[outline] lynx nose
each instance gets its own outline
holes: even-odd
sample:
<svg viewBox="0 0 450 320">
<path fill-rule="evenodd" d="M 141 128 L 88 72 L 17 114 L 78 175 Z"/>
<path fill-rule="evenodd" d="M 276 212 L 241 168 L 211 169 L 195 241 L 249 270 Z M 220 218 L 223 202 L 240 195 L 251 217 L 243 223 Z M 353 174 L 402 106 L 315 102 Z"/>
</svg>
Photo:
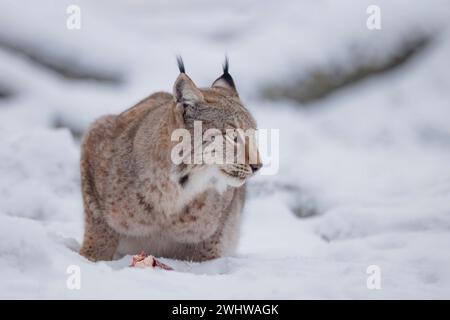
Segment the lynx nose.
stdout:
<svg viewBox="0 0 450 320">
<path fill-rule="evenodd" d="M 250 168 L 251 167 L 253 173 L 257 172 L 262 166 L 263 165 L 259 163 L 257 164 L 250 164 Z"/>
</svg>

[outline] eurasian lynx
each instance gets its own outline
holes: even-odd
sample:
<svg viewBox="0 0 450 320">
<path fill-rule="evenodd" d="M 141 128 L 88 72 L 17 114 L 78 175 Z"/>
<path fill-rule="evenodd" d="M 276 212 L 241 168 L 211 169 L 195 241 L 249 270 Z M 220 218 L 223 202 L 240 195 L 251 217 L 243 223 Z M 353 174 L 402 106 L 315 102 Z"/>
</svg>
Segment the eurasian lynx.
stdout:
<svg viewBox="0 0 450 320">
<path fill-rule="evenodd" d="M 177 142 L 172 141 L 171 134 L 175 129 L 184 128 L 193 133 L 194 121 L 200 121 L 204 130 L 215 127 L 225 134 L 226 129 L 256 129 L 256 122 L 240 100 L 233 80 L 228 71 L 228 60 L 224 65 L 223 74 L 208 88 L 198 88 L 185 73 L 183 62 L 179 59 L 180 74 L 174 83 L 173 94 L 161 92 L 155 93 L 133 107 L 118 115 L 109 115 L 96 120 L 87 133 L 82 146 L 81 163 L 81 175 L 83 199 L 85 212 L 85 234 L 80 254 L 93 261 L 112 259 L 116 256 L 136 253 L 144 250 L 153 255 L 179 259 L 199 261 L 216 258 L 231 252 L 237 243 L 241 213 L 245 199 L 245 181 L 261 167 L 258 154 L 256 163 L 250 163 L 248 154 L 258 152 L 256 146 L 237 139 L 231 141 L 237 149 L 245 148 L 245 163 L 205 164 L 174 164 L 171 158 L 171 150 Z"/>
</svg>

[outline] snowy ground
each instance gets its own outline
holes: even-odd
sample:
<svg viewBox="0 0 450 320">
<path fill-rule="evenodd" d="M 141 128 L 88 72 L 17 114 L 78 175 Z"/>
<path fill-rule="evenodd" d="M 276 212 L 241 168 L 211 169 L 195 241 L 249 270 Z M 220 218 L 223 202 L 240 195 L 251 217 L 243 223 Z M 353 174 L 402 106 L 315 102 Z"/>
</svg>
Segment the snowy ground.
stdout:
<svg viewBox="0 0 450 320">
<path fill-rule="evenodd" d="M 450 1 L 438 0 L 422 2 L 398 1 L 268 1 L 246 0 L 215 3 L 207 0 L 181 1 L 95 1 L 42 1 L 38 2 L 1 0 L 0 5 L 0 90 L 11 92 L 11 97 L 0 100 L 0 298 L 157 298 L 209 299 L 214 298 L 370 298 L 450 298 L 450 45 Z M 250 184 L 239 250 L 235 255 L 201 264 L 167 260 L 177 271 L 129 269 L 130 256 L 113 262 L 90 263 L 77 254 L 83 234 L 82 207 L 78 172 L 79 142 L 78 136 L 95 117 L 110 112 L 119 112 L 156 90 L 169 90 L 178 73 L 173 59 L 176 52 L 183 55 L 188 73 L 200 86 L 208 86 L 219 74 L 224 52 L 228 52 L 231 60 L 231 70 L 243 99 L 257 119 L 260 128 L 280 128 L 280 169 L 277 175 L 256 177 Z M 259 89 L 272 83 L 287 83 L 294 77 L 303 77 L 309 70 L 338 66 L 345 70 L 365 61 L 381 61 L 394 55 L 400 44 L 419 35 L 432 36 L 432 42 L 417 55 L 398 68 L 339 91 L 306 107 L 290 101 L 268 101 L 262 98 Z M 39 61 L 39 57 L 46 57 L 53 63 L 118 79 L 110 83 L 64 77 Z M 82 28 L 78 31 L 66 30 L 66 6 L 75 3 L 82 8 Z M 382 11 L 382 31 L 370 31 L 366 28 L 367 4 L 378 4 Z M 370 264 L 381 267 L 381 290 L 368 290 L 366 269 Z M 69 290 L 66 284 L 70 264 L 81 267 L 81 290 Z"/>
</svg>

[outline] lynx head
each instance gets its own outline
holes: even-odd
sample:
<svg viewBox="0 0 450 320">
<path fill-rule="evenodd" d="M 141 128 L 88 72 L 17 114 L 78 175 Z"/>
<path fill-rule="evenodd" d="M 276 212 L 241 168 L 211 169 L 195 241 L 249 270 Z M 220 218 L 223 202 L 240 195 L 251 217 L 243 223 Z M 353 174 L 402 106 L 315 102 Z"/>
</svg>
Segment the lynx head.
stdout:
<svg viewBox="0 0 450 320">
<path fill-rule="evenodd" d="M 173 90 L 175 114 L 177 121 L 177 126 L 188 130 L 192 138 L 189 156 L 192 161 L 179 167 L 183 172 L 179 183 L 185 182 L 193 175 L 208 173 L 213 180 L 218 180 L 229 186 L 237 187 L 242 185 L 251 176 L 262 167 L 255 139 L 256 121 L 244 106 L 240 99 L 233 79 L 229 73 L 229 66 L 227 57 L 223 66 L 223 74 L 213 82 L 209 88 L 198 88 L 185 72 L 183 61 L 178 57 L 178 63 L 180 74 L 175 82 Z M 201 127 L 200 138 L 198 127 L 200 123 Z"/>
</svg>

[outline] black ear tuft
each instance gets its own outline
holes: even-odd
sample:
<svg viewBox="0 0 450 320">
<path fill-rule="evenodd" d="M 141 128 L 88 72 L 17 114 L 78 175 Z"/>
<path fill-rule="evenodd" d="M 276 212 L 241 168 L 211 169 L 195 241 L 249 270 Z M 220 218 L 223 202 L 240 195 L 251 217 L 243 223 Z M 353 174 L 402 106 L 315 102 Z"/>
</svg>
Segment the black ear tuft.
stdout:
<svg viewBox="0 0 450 320">
<path fill-rule="evenodd" d="M 217 79 L 216 81 L 221 79 L 222 80 L 226 82 L 232 89 L 236 90 L 236 87 L 233 79 L 229 73 L 229 63 L 228 56 L 225 56 L 225 60 L 223 64 L 223 72 L 222 76 Z"/>
<path fill-rule="evenodd" d="M 183 60 L 181 56 L 177 55 L 177 62 L 180 73 L 185 73 L 185 69 Z"/>
<path fill-rule="evenodd" d="M 223 72 L 224 74 L 228 74 L 229 64 L 228 56 L 226 54 L 225 59 L 223 66 Z"/>
</svg>

